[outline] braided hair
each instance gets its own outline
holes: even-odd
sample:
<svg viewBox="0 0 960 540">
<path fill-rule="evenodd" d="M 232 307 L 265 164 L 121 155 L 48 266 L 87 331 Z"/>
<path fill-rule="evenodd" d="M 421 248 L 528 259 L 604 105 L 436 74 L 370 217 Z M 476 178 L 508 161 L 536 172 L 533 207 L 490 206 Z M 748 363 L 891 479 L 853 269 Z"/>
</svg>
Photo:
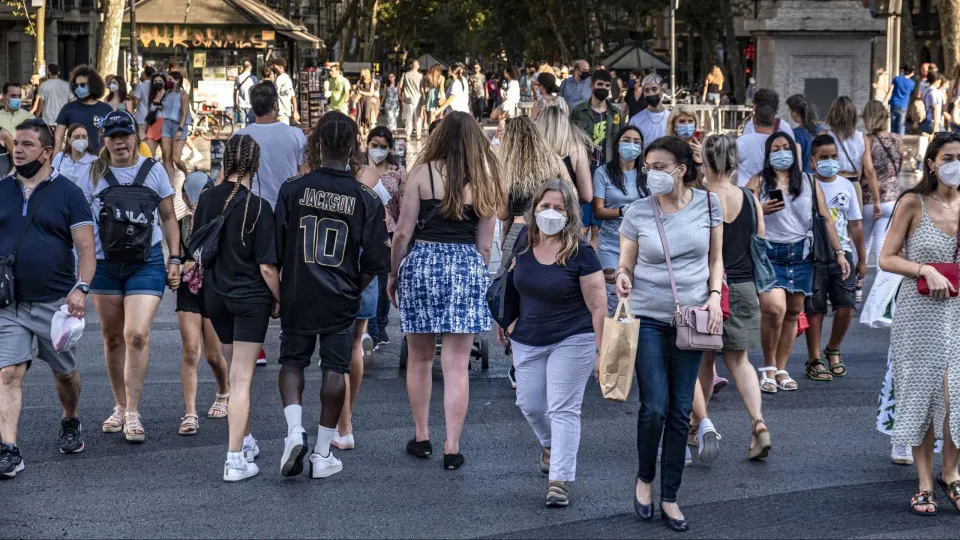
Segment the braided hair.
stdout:
<svg viewBox="0 0 960 540">
<path fill-rule="evenodd" d="M 243 179 L 247 177 L 252 178 L 255 173 L 259 184 L 260 181 L 259 174 L 256 174 L 260 165 L 260 148 L 258 144 L 250 135 L 244 134 L 233 135 L 227 142 L 224 153 L 223 172 L 225 181 L 234 181 L 233 190 L 226 200 L 224 206 L 224 211 L 238 192 Z M 246 198 L 244 205 L 243 220 L 241 226 L 241 242 L 245 246 L 244 235 L 253 232 L 261 214 L 263 198 L 259 198 L 257 217 L 249 230 L 245 230 L 249 207 L 250 197 Z M 231 180 L 232 176 L 236 176 L 236 180 Z"/>
<path fill-rule="evenodd" d="M 311 169 L 316 169 L 322 166 L 322 157 L 325 152 L 329 158 L 346 159 L 351 171 L 359 171 L 365 162 L 360 152 L 358 137 L 359 131 L 356 123 L 346 115 L 337 111 L 331 111 L 323 115 L 308 139 L 306 162 Z"/>
</svg>

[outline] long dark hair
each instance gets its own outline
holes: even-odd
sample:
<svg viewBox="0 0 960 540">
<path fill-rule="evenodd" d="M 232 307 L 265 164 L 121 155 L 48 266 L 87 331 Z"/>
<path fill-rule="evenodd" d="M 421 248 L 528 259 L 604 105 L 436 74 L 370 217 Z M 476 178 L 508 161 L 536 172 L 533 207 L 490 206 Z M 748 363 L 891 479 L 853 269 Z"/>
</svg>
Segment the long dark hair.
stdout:
<svg viewBox="0 0 960 540">
<path fill-rule="evenodd" d="M 770 163 L 771 148 L 775 140 L 780 139 L 785 139 L 788 145 L 788 150 L 796 157 L 796 144 L 789 136 L 781 132 L 776 132 L 768 137 L 765 143 L 764 163 L 763 168 L 760 174 L 762 180 L 760 187 L 761 194 L 766 194 L 769 190 L 778 188 L 777 176 L 777 172 Z M 801 167 L 799 162 L 795 159 L 789 170 L 789 194 L 794 198 L 798 197 L 802 192 L 803 184 L 803 176 Z"/>
<path fill-rule="evenodd" d="M 905 191 L 901 194 L 900 198 L 910 193 L 922 196 L 930 195 L 937 189 L 939 181 L 932 169 L 929 162 L 934 162 L 941 150 L 946 144 L 955 142 L 960 143 L 960 134 L 948 132 L 938 132 L 929 144 L 923 159 L 923 177 L 921 181 L 912 188 Z"/>
<path fill-rule="evenodd" d="M 390 165 L 399 166 L 399 163 L 396 156 L 393 151 L 395 147 L 394 139 L 391 130 L 385 126 L 377 126 L 370 131 L 367 138 L 368 146 L 372 139 L 376 137 L 382 138 L 386 141 L 390 151 L 387 156 L 386 160 Z"/>
<path fill-rule="evenodd" d="M 607 175 L 613 185 L 626 195 L 627 192 L 625 185 L 625 175 L 622 169 L 619 148 L 619 144 L 614 146 L 612 155 L 605 166 Z M 646 177 L 641 171 L 643 164 L 643 152 L 635 159 L 635 169 L 637 173 L 636 182 L 638 190 L 641 194 L 647 194 Z M 616 137 L 618 142 L 627 131 L 635 131 L 640 137 L 641 141 L 643 141 L 643 136 L 638 127 L 628 125 L 620 130 Z M 640 143 L 642 148 L 644 142 Z"/>
<path fill-rule="evenodd" d="M 816 136 L 819 131 L 819 122 L 815 105 L 806 101 L 805 97 L 801 94 L 796 94 L 789 97 L 786 102 L 789 109 L 797 114 L 800 118 L 802 127 L 809 133 L 811 137 Z"/>
<path fill-rule="evenodd" d="M 224 151 L 223 174 L 224 181 L 230 181 L 229 177 L 235 174 L 238 176 L 232 191 L 224 203 L 225 210 L 239 190 L 243 176 L 248 176 L 252 178 L 255 174 L 258 182 L 259 182 L 260 150 L 258 143 L 248 134 L 238 134 L 233 136 L 227 141 Z M 259 198 L 259 204 L 257 212 L 257 216 L 249 230 L 245 230 L 249 207 L 250 197 L 248 196 L 244 202 L 244 211 L 241 226 L 241 242 L 245 247 L 245 235 L 252 232 L 255 228 L 261 214 L 263 198 Z"/>
<path fill-rule="evenodd" d="M 111 75 L 107 77 L 107 81 L 114 80 L 118 85 L 117 96 L 120 104 L 123 104 L 128 98 L 127 86 L 125 81 L 120 75 Z M 108 90 L 108 94 L 105 100 L 109 101 L 114 96 L 113 92 Z"/>
<path fill-rule="evenodd" d="M 155 81 L 159 80 L 164 86 L 160 91 L 165 91 L 165 87 L 166 78 L 164 74 L 157 72 L 150 79 L 149 102 L 153 103 L 158 93 L 158 91 L 154 89 L 153 84 Z"/>
</svg>

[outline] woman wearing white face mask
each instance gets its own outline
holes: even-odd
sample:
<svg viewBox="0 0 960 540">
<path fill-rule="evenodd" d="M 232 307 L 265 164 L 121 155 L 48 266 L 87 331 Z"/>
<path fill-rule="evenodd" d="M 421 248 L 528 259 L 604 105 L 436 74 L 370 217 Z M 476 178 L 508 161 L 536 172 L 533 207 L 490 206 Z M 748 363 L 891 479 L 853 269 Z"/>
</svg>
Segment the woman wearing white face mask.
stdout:
<svg viewBox="0 0 960 540">
<path fill-rule="evenodd" d="M 621 297 L 629 296 L 631 313 L 639 317 L 641 321 L 635 367 L 637 376 L 640 404 L 637 437 L 639 463 L 634 500 L 635 510 L 642 520 L 653 518 L 653 482 L 655 478 L 659 442 L 662 438 L 660 507 L 664 524 L 676 531 L 686 531 L 689 527 L 676 502 L 685 463 L 691 409 L 702 356 L 702 351 L 680 349 L 676 344 L 677 330 L 673 324 L 676 305 L 673 290 L 682 306 L 700 306 L 708 312 L 708 327 L 715 333 L 723 328 L 720 303 L 723 268 L 722 250 L 723 218 L 719 199 L 715 194 L 696 188 L 698 175 L 690 146 L 680 138 L 668 136 L 651 142 L 645 150 L 647 186 L 652 196 L 632 203 L 621 225 L 620 259 L 616 277 L 617 290 Z M 666 253 L 670 256 L 672 271 L 668 271 Z M 658 214 L 664 234 L 658 232 Z"/>
<path fill-rule="evenodd" d="M 513 280 L 519 295 L 520 315 L 510 336 L 517 381 L 517 403 L 533 429 L 542 447 L 539 465 L 542 472 L 549 475 L 546 503 L 548 507 L 566 506 L 569 501 L 568 483 L 575 479 L 576 461 L 580 435 L 580 410 L 586 383 L 595 370 L 606 310 L 603 278 L 600 262 L 592 247 L 582 238 L 577 194 L 570 182 L 558 179 L 548 181 L 540 188 L 526 214 L 527 232 L 521 236 L 515 261 Z"/>
<path fill-rule="evenodd" d="M 125 111 L 135 115 L 136 111 L 132 99 L 128 94 L 126 83 L 121 76 L 111 75 L 105 78 L 108 94 L 103 101 L 116 110 Z"/>
<path fill-rule="evenodd" d="M 79 186 L 83 182 L 89 182 L 89 173 L 91 165 L 97 158 L 90 150 L 87 130 L 83 124 L 75 123 L 67 128 L 62 150 L 53 158 L 52 166 L 58 173 L 69 179 Z"/>
</svg>

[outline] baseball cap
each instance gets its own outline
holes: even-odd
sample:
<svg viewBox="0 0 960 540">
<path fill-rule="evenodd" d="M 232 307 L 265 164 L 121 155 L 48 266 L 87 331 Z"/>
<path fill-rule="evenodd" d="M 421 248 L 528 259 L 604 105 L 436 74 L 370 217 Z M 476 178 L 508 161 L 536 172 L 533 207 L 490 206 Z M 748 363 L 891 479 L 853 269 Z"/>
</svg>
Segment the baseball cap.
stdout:
<svg viewBox="0 0 960 540">
<path fill-rule="evenodd" d="M 136 133 L 137 129 L 137 125 L 133 116 L 129 113 L 125 111 L 112 111 L 103 118 L 101 125 L 104 137 L 111 137 L 118 134 L 125 135 Z"/>
</svg>

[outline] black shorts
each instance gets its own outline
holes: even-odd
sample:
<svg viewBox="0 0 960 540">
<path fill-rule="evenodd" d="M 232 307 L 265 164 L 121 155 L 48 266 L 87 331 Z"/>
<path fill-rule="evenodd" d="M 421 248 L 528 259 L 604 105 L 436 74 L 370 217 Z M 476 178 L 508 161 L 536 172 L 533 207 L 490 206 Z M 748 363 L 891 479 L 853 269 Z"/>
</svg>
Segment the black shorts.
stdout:
<svg viewBox="0 0 960 540">
<path fill-rule="evenodd" d="M 205 292 L 205 301 L 207 314 L 222 344 L 229 345 L 236 341 L 252 343 L 264 343 L 269 323 L 272 307 L 269 303 L 258 303 L 247 300 L 241 301 L 224 297 L 207 288 Z"/>
<path fill-rule="evenodd" d="M 840 265 L 835 261 L 830 261 L 827 265 L 815 264 L 814 271 L 812 293 L 806 300 L 805 310 L 807 314 L 826 314 L 828 310 L 828 299 L 835 312 L 838 308 L 856 308 L 856 276 L 852 253 L 846 251 L 845 256 L 851 268 L 851 272 L 847 279 L 843 279 Z"/>
<path fill-rule="evenodd" d="M 303 335 L 283 332 L 281 336 L 281 350 L 279 361 L 280 365 L 290 365 L 300 367 L 306 367 L 310 365 L 315 348 L 320 356 L 322 369 L 345 374 L 350 374 L 350 363 L 353 351 L 354 323 L 343 330 L 327 334 L 317 335 Z"/>
<path fill-rule="evenodd" d="M 186 312 L 199 314 L 204 317 L 207 317 L 206 313 L 204 293 L 204 289 L 201 287 L 197 294 L 190 293 L 189 286 L 186 282 L 182 282 L 177 290 L 177 295 L 176 312 Z"/>
</svg>

